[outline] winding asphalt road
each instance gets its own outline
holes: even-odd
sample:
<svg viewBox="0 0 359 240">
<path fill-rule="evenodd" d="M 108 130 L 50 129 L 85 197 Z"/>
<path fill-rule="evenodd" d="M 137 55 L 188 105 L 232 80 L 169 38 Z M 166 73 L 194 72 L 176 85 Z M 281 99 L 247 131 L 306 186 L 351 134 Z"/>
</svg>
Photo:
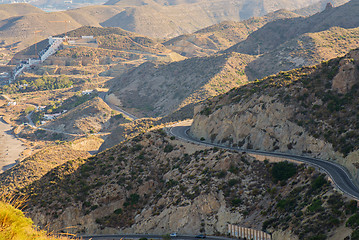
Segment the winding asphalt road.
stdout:
<svg viewBox="0 0 359 240">
<path fill-rule="evenodd" d="M 349 173 L 346 168 L 336 163 L 320 159 L 305 156 L 301 156 L 283 153 L 275 152 L 270 152 L 255 150 L 251 150 L 225 146 L 217 144 L 201 141 L 189 135 L 190 126 L 173 126 L 169 128 L 169 133 L 178 138 L 186 141 L 202 145 L 204 145 L 243 152 L 256 154 L 266 156 L 278 157 L 280 158 L 302 162 L 319 168 L 328 174 L 331 178 L 337 187 L 339 189 L 346 194 L 355 199 L 359 201 L 359 191 L 358 187 L 354 184 L 350 174 Z"/>
<path fill-rule="evenodd" d="M 99 235 L 77 236 L 81 239 L 86 240 L 90 240 L 90 239 L 94 240 L 98 240 L 107 239 L 107 240 L 114 239 L 138 239 L 142 238 L 153 239 L 163 239 L 163 235 L 137 234 L 121 234 L 117 235 Z M 197 236 L 185 235 L 177 235 L 177 237 L 171 237 L 171 239 L 182 240 L 196 239 L 200 239 L 195 237 Z M 204 239 L 209 240 L 232 240 L 234 239 L 224 237 L 212 236 L 208 236 Z"/>
</svg>

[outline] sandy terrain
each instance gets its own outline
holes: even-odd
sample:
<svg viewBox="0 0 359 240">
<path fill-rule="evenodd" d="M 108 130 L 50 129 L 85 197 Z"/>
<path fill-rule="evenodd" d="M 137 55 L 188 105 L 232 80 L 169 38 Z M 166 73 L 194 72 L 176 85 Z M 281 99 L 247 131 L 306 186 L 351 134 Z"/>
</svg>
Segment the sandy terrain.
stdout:
<svg viewBox="0 0 359 240">
<path fill-rule="evenodd" d="M 21 154 L 26 148 L 19 139 L 16 138 L 11 132 L 11 125 L 5 123 L 1 116 L 0 123 L 0 173 L 1 173 L 16 164 L 16 160 L 20 159 Z"/>
</svg>

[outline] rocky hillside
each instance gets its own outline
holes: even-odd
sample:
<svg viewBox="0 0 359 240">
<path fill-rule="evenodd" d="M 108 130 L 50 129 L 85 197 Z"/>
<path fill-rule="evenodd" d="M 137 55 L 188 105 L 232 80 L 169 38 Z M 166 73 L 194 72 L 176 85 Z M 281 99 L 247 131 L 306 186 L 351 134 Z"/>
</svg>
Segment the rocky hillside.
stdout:
<svg viewBox="0 0 359 240">
<path fill-rule="evenodd" d="M 225 21 L 197 31 L 191 34 L 182 35 L 165 42 L 164 45 L 182 55 L 188 57 L 210 55 L 219 51 L 224 50 L 241 41 L 245 40 L 249 34 L 260 28 L 267 23 L 278 19 L 298 17 L 298 15 L 286 10 L 279 10 L 261 17 L 254 17 L 244 21 L 239 22 L 231 21 Z"/>
<path fill-rule="evenodd" d="M 169 137 L 162 130 L 146 133 L 91 158 L 74 160 L 58 167 L 20 192 L 29 198 L 26 210 L 36 223 L 42 226 L 50 226 L 55 229 L 61 229 L 66 226 L 77 226 L 69 230 L 78 233 L 150 233 L 163 234 L 176 231 L 182 234 L 227 234 L 227 223 L 238 224 L 259 229 L 264 229 L 273 233 L 274 239 L 284 239 L 283 236 L 292 236 L 292 239 L 308 239 L 319 236 L 327 236 L 331 239 L 339 239 L 336 230 L 341 227 L 340 235 L 349 236 L 352 230 L 343 226 L 349 216 L 357 211 L 356 204 L 335 192 L 323 175 L 318 174 L 314 169 L 282 162 L 274 164 L 267 161 L 261 162 L 248 155 L 216 149 L 209 149 L 181 142 Z"/>
<path fill-rule="evenodd" d="M 99 149 L 100 152 L 112 147 L 113 147 L 124 141 L 128 140 L 142 133 L 147 131 L 155 126 L 160 124 L 158 119 L 146 118 L 142 118 L 132 122 L 119 124 L 112 130 L 110 134 L 106 137 L 104 142 Z"/>
<path fill-rule="evenodd" d="M 346 3 L 350 1 L 351 0 L 333 0 L 329 1 L 325 0 L 322 0 L 318 2 L 311 5 L 310 6 L 299 9 L 292 11 L 294 12 L 301 15 L 306 16 L 310 16 L 323 11 L 327 6 L 329 2 L 332 6 L 337 7 Z"/>
<path fill-rule="evenodd" d="M 111 129 L 110 134 L 105 138 L 103 143 L 99 149 L 99 153 L 100 152 L 119 144 L 124 141 L 128 140 L 144 132 L 151 131 L 155 129 L 162 128 L 165 126 L 173 124 L 173 123 L 193 118 L 193 112 L 195 104 L 196 103 L 190 104 L 164 117 L 160 118 L 141 118 L 136 120 L 129 123 L 120 124 Z"/>
<path fill-rule="evenodd" d="M 359 8 L 359 0 L 353 0 L 343 5 L 335 8 L 329 8 L 319 13 L 309 17 L 303 17 L 280 20 L 268 23 L 259 30 L 251 34 L 246 40 L 235 45 L 227 50 L 229 52 L 234 51 L 249 54 L 258 54 L 258 47 L 260 47 L 260 52 L 265 53 L 271 51 L 280 45 L 303 34 L 324 31 L 332 27 L 353 28 L 358 27 L 359 19 L 357 12 Z"/>
<path fill-rule="evenodd" d="M 248 0 L 236 1 L 207 0 L 185 1 L 153 1 L 149 0 L 143 1 L 121 1 L 109 1 L 107 5 L 127 7 L 125 11 L 104 22 L 102 26 L 111 26 L 115 25 L 130 31 L 141 33 L 148 36 L 157 37 L 174 37 L 186 33 L 191 33 L 202 28 L 218 23 L 229 20 L 236 21 L 244 20 L 254 16 L 261 16 L 266 14 L 283 8 L 292 10 L 307 6 L 315 2 L 310 0 L 302 1 L 288 1 L 284 0 L 278 1 L 266 0 L 253 2 Z M 157 29 L 161 29 L 160 33 Z"/>
<path fill-rule="evenodd" d="M 235 87 L 236 82 L 239 84 L 257 79 L 280 72 L 311 65 L 339 56 L 343 56 L 350 50 L 359 47 L 359 28 L 348 29 L 336 27 L 325 31 L 312 33 L 307 33 L 293 39 L 282 44 L 276 48 L 266 53 L 253 57 L 246 55 L 217 55 L 201 58 L 195 58 L 170 64 L 145 64 L 125 74 L 114 80 L 114 87 L 112 90 L 121 100 L 124 107 L 131 108 L 135 108 L 139 110 L 139 114 L 144 113 L 148 116 L 159 116 L 167 114 L 172 111 L 189 103 L 194 103 L 203 100 L 208 97 L 218 95 L 221 91 Z M 191 85 L 188 89 L 183 83 L 191 81 Z M 175 88 L 169 87 L 173 85 L 179 84 L 181 85 Z M 220 82 L 225 81 L 229 84 L 225 85 Z M 175 74 L 180 75 L 175 78 Z M 227 58 L 226 62 L 222 61 Z M 237 82 L 241 79 L 241 83 Z M 157 86 L 161 83 L 161 87 Z"/>
<path fill-rule="evenodd" d="M 88 133 L 96 133 L 102 131 L 106 131 L 107 128 L 110 128 L 110 125 L 115 125 L 128 122 L 130 121 L 121 114 L 116 114 L 100 97 L 96 97 L 72 109 L 59 117 L 55 120 L 48 123 L 43 126 L 45 128 L 67 133 L 81 134 Z"/>
<path fill-rule="evenodd" d="M 254 61 L 250 62 L 246 68 L 246 72 L 250 72 L 255 78 L 259 79 L 272 74 L 276 74 L 281 71 L 286 71 L 297 68 L 318 64 L 322 62 L 339 56 L 343 56 L 351 50 L 359 47 L 359 28 L 346 29 L 344 28 L 334 27 L 325 31 L 312 33 L 308 33 L 301 35 L 282 44 L 269 52 L 263 54 L 255 59 Z"/>
<path fill-rule="evenodd" d="M 0 20 L 6 19 L 7 18 L 25 15 L 29 14 L 42 13 L 44 12 L 40 9 L 33 6 L 29 4 L 23 3 L 18 3 L 16 4 L 1 4 L 0 15 Z"/>
<path fill-rule="evenodd" d="M 218 96 L 195 109 L 194 121 L 191 130 L 192 134 L 199 138 L 203 138 L 210 141 L 228 145 L 271 151 L 289 152 L 297 154 L 306 154 L 336 161 L 346 166 L 358 181 L 358 135 L 359 119 L 357 114 L 359 77 L 358 71 L 359 61 L 359 48 L 352 51 L 344 57 L 331 60 L 316 66 L 308 67 L 278 74 L 233 90 L 223 95 Z"/>
<path fill-rule="evenodd" d="M 188 104 L 198 102 L 215 95 L 225 92 L 248 81 L 244 73 L 244 68 L 248 62 L 252 61 L 253 57 L 237 54 L 223 54 L 202 58 L 193 58 L 182 61 L 166 64 L 148 62 L 128 72 L 113 80 L 113 86 L 111 90 L 120 100 L 124 108 L 135 108 L 135 111 L 146 116 L 162 116 L 170 113 Z"/>
<path fill-rule="evenodd" d="M 95 147 L 90 150 L 98 148 L 102 142 L 101 139 L 93 138 L 83 139 L 70 143 L 47 147 L 28 157 L 10 169 L 1 174 L 0 175 L 0 196 L 5 196 L 12 193 L 16 190 L 24 187 L 40 178 L 52 169 L 70 160 L 80 158 L 86 158 L 91 156 L 88 152 L 88 147 L 84 148 L 81 146 L 89 144 Z"/>
<path fill-rule="evenodd" d="M 357 2 L 353 1 L 340 7 L 326 10 L 312 17 L 304 18 L 291 18 L 287 21 L 279 20 L 269 23 L 250 35 L 248 39 L 226 50 L 231 51 L 240 46 L 251 46 L 250 51 L 255 56 L 243 55 L 236 55 L 238 59 L 227 65 L 230 69 L 237 68 L 236 70 L 227 70 L 229 74 L 224 71 L 219 75 L 218 82 L 231 80 L 231 84 L 227 84 L 228 88 L 234 87 L 232 79 L 243 79 L 251 81 L 279 72 L 320 63 L 322 61 L 343 55 L 351 49 L 359 47 L 358 36 L 358 28 L 347 28 L 333 27 L 323 31 L 316 32 L 310 32 L 312 25 L 308 24 L 314 22 L 315 17 L 325 19 L 318 22 L 318 27 L 332 24 L 332 18 L 326 18 L 329 12 L 335 16 L 342 16 L 347 10 L 349 16 L 356 14 L 355 10 L 348 10 L 350 8 L 355 9 Z M 202 58 L 190 59 L 176 63 L 163 65 L 153 64 L 145 64 L 115 79 L 115 86 L 112 90 L 121 100 L 124 107 L 137 109 L 140 117 L 142 112 L 147 116 L 162 116 L 189 103 L 193 103 L 218 94 L 222 91 L 223 87 L 209 94 L 201 89 L 203 85 L 196 85 L 192 82 L 200 83 L 207 78 L 212 71 L 223 66 L 223 62 L 217 60 L 229 55 L 218 55 Z M 303 34 L 287 35 L 291 37 L 281 39 L 279 44 L 275 39 L 278 34 L 272 38 L 259 40 L 268 46 L 264 49 L 256 41 L 256 36 L 268 37 L 267 32 L 262 30 L 281 23 L 285 24 L 286 28 L 297 29 L 298 22 L 302 22 L 306 26 Z M 358 26 L 358 22 L 350 18 L 340 18 L 339 23 L 348 27 L 352 25 Z M 175 88 L 165 87 L 166 85 L 171 86 L 180 82 L 181 86 Z M 191 88 L 185 88 L 184 82 L 191 81 Z M 171 43 L 176 43 L 174 39 L 164 44 L 169 47 Z M 212 32 L 210 27 L 207 31 L 203 29 L 204 35 L 206 31 Z M 183 42 L 187 39 L 183 35 Z M 282 28 L 283 34 L 287 31 Z M 174 76 L 179 75 L 180 80 Z M 162 87 L 157 87 L 160 82 Z M 189 47 L 189 52 L 193 48 Z M 234 59 L 232 55 L 229 59 Z M 213 84 L 209 86 L 213 89 Z M 177 100 L 175 96 L 179 96 Z"/>
</svg>

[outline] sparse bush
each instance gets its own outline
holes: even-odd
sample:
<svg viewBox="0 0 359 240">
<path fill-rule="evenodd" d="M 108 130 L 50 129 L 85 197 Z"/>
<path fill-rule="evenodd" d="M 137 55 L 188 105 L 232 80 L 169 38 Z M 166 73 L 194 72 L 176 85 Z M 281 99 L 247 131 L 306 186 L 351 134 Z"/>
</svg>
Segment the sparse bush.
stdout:
<svg viewBox="0 0 359 240">
<path fill-rule="evenodd" d="M 125 203 L 123 204 L 124 206 L 125 207 L 134 205 L 138 203 L 140 199 L 140 196 L 137 194 L 131 194 L 129 198 L 127 198 Z"/>
<path fill-rule="evenodd" d="M 170 144 L 169 144 L 165 146 L 164 151 L 164 152 L 168 153 L 173 151 L 174 147 Z"/>
<path fill-rule="evenodd" d="M 117 209 L 113 212 L 116 214 L 122 214 L 123 210 L 120 208 L 118 209 Z"/>
<path fill-rule="evenodd" d="M 322 206 L 322 201 L 319 199 L 315 199 L 309 207 L 308 206 L 308 211 L 312 212 L 316 212 L 324 210 L 324 208 Z"/>
<path fill-rule="evenodd" d="M 320 175 L 316 177 L 312 180 L 311 184 L 312 190 L 316 190 L 329 183 L 326 180 L 324 175 Z"/>
<path fill-rule="evenodd" d="M 201 111 L 200 114 L 202 115 L 209 116 L 212 112 L 212 111 L 210 107 L 207 107 Z"/>
<path fill-rule="evenodd" d="M 242 202 L 240 198 L 235 198 L 231 200 L 232 205 L 235 206 L 240 206 L 240 205 Z"/>
<path fill-rule="evenodd" d="M 348 227 L 350 227 L 354 229 L 355 228 L 359 226 L 359 214 L 357 213 L 353 215 L 347 220 L 346 225 Z"/>
<path fill-rule="evenodd" d="M 279 181 L 284 181 L 295 175 L 297 171 L 297 169 L 296 165 L 293 164 L 288 162 L 289 161 L 285 161 L 283 162 L 275 163 L 272 168 L 271 175 L 272 173 L 272 176 L 276 182 Z"/>
</svg>

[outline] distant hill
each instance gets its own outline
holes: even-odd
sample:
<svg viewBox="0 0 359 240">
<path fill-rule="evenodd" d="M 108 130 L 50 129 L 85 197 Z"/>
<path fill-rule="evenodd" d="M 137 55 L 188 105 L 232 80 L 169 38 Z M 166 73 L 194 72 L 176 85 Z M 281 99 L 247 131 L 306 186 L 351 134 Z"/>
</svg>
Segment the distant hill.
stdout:
<svg viewBox="0 0 359 240">
<path fill-rule="evenodd" d="M 342 56 L 350 50 L 359 47 L 359 28 L 349 29 L 334 27 L 324 31 L 312 33 L 306 33 L 292 39 L 265 53 L 258 56 L 251 56 L 242 54 L 229 56 L 228 61 L 219 61 L 219 59 L 226 59 L 225 55 L 215 55 L 208 57 L 188 59 L 184 61 L 166 65 L 157 65 L 145 64 L 125 74 L 114 80 L 114 86 L 112 90 L 121 100 L 124 107 L 137 109 L 138 112 L 143 113 L 147 116 L 162 116 L 188 104 L 201 101 L 210 96 L 215 96 L 225 89 L 229 89 L 237 84 L 243 84 L 248 81 L 259 79 L 272 74 L 318 63 L 338 56 Z M 187 82 L 192 82 L 187 86 Z"/>
<path fill-rule="evenodd" d="M 227 91 L 234 87 L 238 86 L 247 82 L 247 77 L 244 72 L 245 66 L 254 59 L 250 55 L 236 54 L 224 54 L 201 58 L 192 58 L 182 61 L 165 64 L 148 62 L 112 80 L 113 84 L 111 90 L 120 100 L 124 108 L 134 108 L 138 116 L 142 115 L 152 117 L 163 116 L 189 104 L 201 101 L 209 97 L 214 96 Z"/>
<path fill-rule="evenodd" d="M 5 41 L 2 46 L 10 48 L 16 46 L 20 51 L 29 45 L 46 38 L 50 35 L 55 35 L 84 26 L 107 27 L 120 27 L 126 30 L 134 32 L 151 37 L 160 38 L 168 38 L 190 33 L 205 27 L 225 21 L 239 21 L 255 16 L 261 16 L 281 8 L 294 9 L 308 6 L 313 3 L 313 0 L 297 0 L 293 1 L 283 0 L 279 1 L 267 0 L 263 0 L 259 2 L 255 2 L 248 0 L 234 1 L 210 0 L 188 1 L 155 1 L 148 0 L 144 1 L 109 1 L 107 5 L 91 6 L 68 10 L 68 11 L 46 13 L 27 4 L 17 5 L 16 10 L 10 5 L 2 5 L 10 10 L 0 10 L 0 21 L 0 39 Z M 42 31 L 37 33 L 37 38 L 34 34 L 35 31 Z"/>
<path fill-rule="evenodd" d="M 254 16 L 262 16 L 270 12 L 278 10 L 283 8 L 292 10 L 308 6 L 314 2 L 309 0 L 303 1 L 289 1 L 283 0 L 279 1 L 265 0 L 253 2 L 249 0 L 233 1 L 211 0 L 177 1 L 153 1 L 149 0 L 143 1 L 135 1 L 135 2 L 123 0 L 112 0 L 106 3 L 109 5 L 127 7 L 126 10 L 120 13 L 102 24 L 105 26 L 117 26 L 127 30 L 136 32 L 153 37 L 174 37 L 186 33 L 190 33 L 205 27 L 224 21 L 239 21 L 247 19 Z"/>
<path fill-rule="evenodd" d="M 66 14 L 62 12 L 54 12 L 52 13 L 39 13 L 31 14 L 20 16 L 4 19 L 0 21 L 0 39 L 3 40 L 3 45 L 9 48 L 13 47 L 17 47 L 17 51 L 21 50 L 25 48 L 34 43 L 47 38 L 52 35 L 56 35 L 62 33 L 66 31 L 65 29 L 69 30 L 81 27 L 82 25 Z M 52 21 L 69 21 L 66 27 L 64 22 L 50 22 Z M 37 32 L 35 36 L 35 31 Z"/>
<path fill-rule="evenodd" d="M 313 15 L 319 12 L 322 12 L 326 7 L 328 3 L 330 3 L 335 7 L 337 7 L 346 3 L 350 1 L 351 0 L 322 0 L 320 1 L 307 7 L 306 7 L 292 11 L 300 15 L 307 16 Z"/>
<path fill-rule="evenodd" d="M 42 10 L 29 4 L 25 3 L 17 3 L 13 4 L 1 4 L 0 7 L 0 20 L 4 20 L 4 19 L 17 16 L 21 16 L 31 14 L 40 13 L 44 13 Z"/>
<path fill-rule="evenodd" d="M 251 74 L 251 76 L 259 79 L 272 74 L 275 74 L 281 71 L 285 71 L 305 66 L 313 65 L 329 59 L 344 55 L 351 50 L 359 47 L 359 28 L 348 29 L 337 27 L 333 27 L 328 30 L 312 33 L 303 34 L 282 44 L 276 48 L 260 56 L 259 56 L 246 67 L 246 72 Z"/>
<path fill-rule="evenodd" d="M 197 31 L 195 33 L 178 36 L 168 41 L 164 42 L 164 45 L 182 55 L 188 57 L 209 55 L 228 48 L 237 43 L 246 39 L 249 34 L 260 28 L 267 23 L 279 19 L 299 17 L 298 15 L 292 12 L 285 10 L 278 10 L 278 11 L 270 13 L 262 17 L 254 17 L 240 22 L 232 21 L 225 21 Z"/>
<path fill-rule="evenodd" d="M 280 45 L 303 34 L 324 31 L 332 27 L 352 28 L 359 27 L 359 15 L 357 14 L 359 9 L 359 0 L 353 0 L 343 5 L 335 8 L 328 9 L 309 17 L 302 17 L 275 21 L 267 24 L 260 29 L 252 33 L 245 41 L 241 42 L 226 50 L 226 52 L 237 52 L 249 54 L 258 54 L 258 48 L 260 48 L 260 53 L 265 53 L 271 51 Z"/>
<path fill-rule="evenodd" d="M 82 26 L 90 26 L 101 27 L 101 22 L 102 22 L 122 11 L 123 9 L 119 7 L 99 6 L 90 6 L 66 11 L 45 13 L 41 11 L 37 13 L 29 14 L 0 20 L 0 39 L 3 40 L 3 46 L 8 48 L 17 47 L 17 51 L 22 50 L 35 43 L 54 35 L 62 34 L 81 27 Z M 36 31 L 36 35 L 33 33 Z"/>
<path fill-rule="evenodd" d="M 171 52 L 167 48 L 158 41 L 142 35 L 124 30 L 120 28 L 108 27 L 93 27 L 85 26 L 78 29 L 69 32 L 67 36 L 76 37 L 87 36 L 91 35 L 95 37 L 99 44 L 99 48 L 114 50 L 132 50 L 133 52 L 137 51 L 141 52 L 160 53 Z"/>
</svg>

